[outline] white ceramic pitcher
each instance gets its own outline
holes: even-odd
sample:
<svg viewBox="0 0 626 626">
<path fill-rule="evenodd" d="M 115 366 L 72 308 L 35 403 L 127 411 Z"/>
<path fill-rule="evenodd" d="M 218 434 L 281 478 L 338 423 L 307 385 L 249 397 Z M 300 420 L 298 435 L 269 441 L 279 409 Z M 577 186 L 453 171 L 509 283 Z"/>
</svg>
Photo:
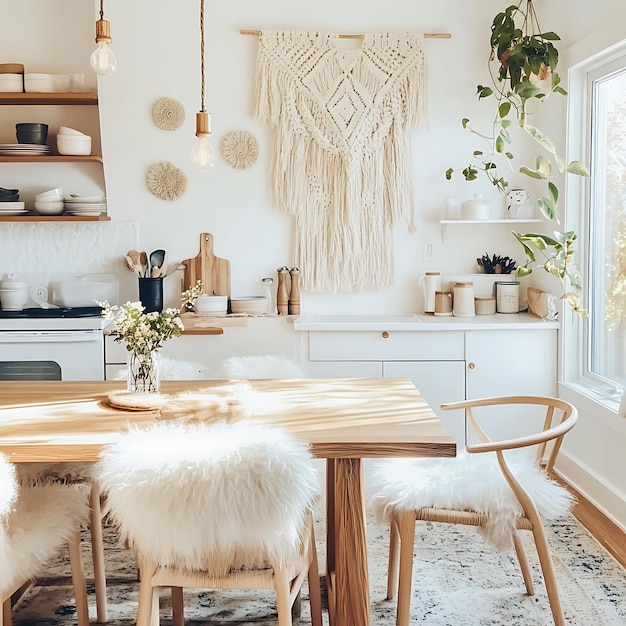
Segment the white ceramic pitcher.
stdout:
<svg viewBox="0 0 626 626">
<path fill-rule="evenodd" d="M 424 310 L 425 313 L 434 313 L 435 309 L 435 292 L 441 290 L 441 277 L 440 272 L 427 272 L 422 276 L 420 277 L 419 282 L 423 294 Z"/>
</svg>

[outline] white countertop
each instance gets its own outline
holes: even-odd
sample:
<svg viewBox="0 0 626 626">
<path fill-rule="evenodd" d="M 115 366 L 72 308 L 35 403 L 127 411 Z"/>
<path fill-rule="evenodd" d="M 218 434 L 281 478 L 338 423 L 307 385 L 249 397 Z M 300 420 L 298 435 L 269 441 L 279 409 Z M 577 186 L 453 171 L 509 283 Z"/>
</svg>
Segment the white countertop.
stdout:
<svg viewBox="0 0 626 626">
<path fill-rule="evenodd" d="M 560 329 L 560 321 L 548 321 L 523 313 L 518 314 L 504 314 L 482 315 L 471 317 L 443 317 L 431 315 L 409 314 L 332 315 L 303 315 L 293 321 L 294 331 L 380 331 L 389 330 L 412 331 L 482 330 L 527 330 Z"/>
</svg>

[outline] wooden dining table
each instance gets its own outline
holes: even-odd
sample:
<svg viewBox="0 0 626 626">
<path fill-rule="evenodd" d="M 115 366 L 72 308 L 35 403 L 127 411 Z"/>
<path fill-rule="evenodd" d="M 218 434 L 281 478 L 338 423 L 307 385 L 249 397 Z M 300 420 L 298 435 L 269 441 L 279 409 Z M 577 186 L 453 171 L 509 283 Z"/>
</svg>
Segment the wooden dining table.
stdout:
<svg viewBox="0 0 626 626">
<path fill-rule="evenodd" d="M 453 457 L 457 453 L 454 441 L 410 380 L 389 378 L 355 378 L 351 379 L 275 379 L 242 381 L 162 381 L 160 394 L 179 398 L 185 392 L 216 394 L 238 393 L 245 386 L 250 415 L 246 418 L 265 425 L 281 427 L 309 443 L 313 455 L 327 460 L 327 536 L 326 579 L 333 626 L 369 626 L 370 608 L 362 466 L 363 458 L 416 457 Z M 158 409 L 132 410 L 110 405 L 111 394 L 124 390 L 124 382 L 0 381 L 0 450 L 13 462 L 96 462 L 103 449 L 130 425 L 147 426 L 163 416 Z"/>
</svg>

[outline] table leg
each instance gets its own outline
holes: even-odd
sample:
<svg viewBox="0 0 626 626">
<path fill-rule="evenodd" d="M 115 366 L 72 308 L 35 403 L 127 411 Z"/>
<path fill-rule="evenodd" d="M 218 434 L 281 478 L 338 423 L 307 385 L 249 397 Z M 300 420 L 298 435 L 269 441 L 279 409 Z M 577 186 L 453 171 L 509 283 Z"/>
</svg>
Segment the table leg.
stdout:
<svg viewBox="0 0 626 626">
<path fill-rule="evenodd" d="M 335 459 L 327 459 L 326 466 L 326 571 L 325 578 L 329 617 L 329 622 L 330 626 L 334 626 L 335 594 L 334 584 L 335 570 Z"/>
<path fill-rule="evenodd" d="M 370 607 L 366 540 L 365 511 L 363 496 L 362 467 L 361 459 L 336 459 L 334 471 L 335 480 L 334 497 L 334 551 L 335 571 L 334 606 L 335 626 L 370 626 Z"/>
</svg>

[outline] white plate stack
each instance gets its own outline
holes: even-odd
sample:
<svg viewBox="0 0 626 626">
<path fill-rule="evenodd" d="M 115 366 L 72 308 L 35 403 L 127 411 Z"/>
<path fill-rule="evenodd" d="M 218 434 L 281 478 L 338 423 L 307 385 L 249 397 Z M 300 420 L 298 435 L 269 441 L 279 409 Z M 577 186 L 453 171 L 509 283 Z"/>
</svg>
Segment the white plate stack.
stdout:
<svg viewBox="0 0 626 626">
<path fill-rule="evenodd" d="M 97 216 L 106 211 L 106 198 L 103 196 L 79 196 L 73 194 L 64 198 L 64 204 L 65 212 L 77 216 Z"/>
<path fill-rule="evenodd" d="M 50 154 L 50 147 L 43 144 L 21 144 L 0 144 L 0 155 L 22 156 L 37 155 L 46 155 Z"/>
<path fill-rule="evenodd" d="M 27 213 L 24 202 L 16 201 L 18 202 L 13 201 L 11 202 L 0 202 L 0 216 L 18 215 L 22 215 Z"/>
</svg>

